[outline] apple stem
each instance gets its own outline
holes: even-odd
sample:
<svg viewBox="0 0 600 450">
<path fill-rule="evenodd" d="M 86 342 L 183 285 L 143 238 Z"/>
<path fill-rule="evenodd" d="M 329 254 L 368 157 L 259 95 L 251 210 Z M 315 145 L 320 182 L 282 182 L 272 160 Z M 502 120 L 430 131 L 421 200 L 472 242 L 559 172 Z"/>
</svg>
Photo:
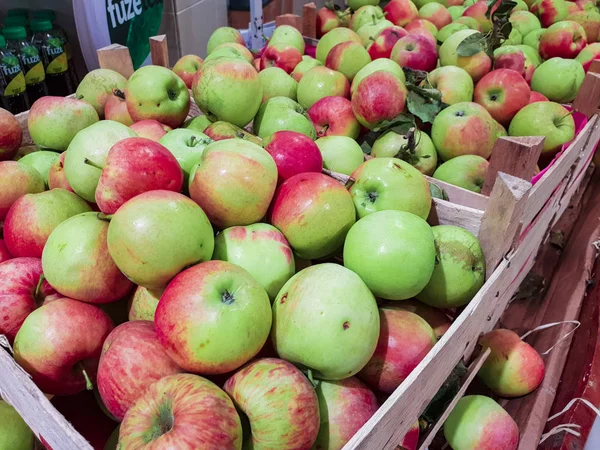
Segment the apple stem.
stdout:
<svg viewBox="0 0 600 450">
<path fill-rule="evenodd" d="M 103 166 L 100 165 L 94 162 L 87 158 L 84 158 L 84 163 L 95 168 L 100 169 L 98 170 L 103 170 Z"/>
<path fill-rule="evenodd" d="M 372 15 L 373 25 L 374 25 L 378 24 L 377 23 L 375 14 Z"/>
<path fill-rule="evenodd" d="M 113 217 L 113 215 L 111 214 L 105 214 L 101 212 L 100 211 L 97 215 L 97 219 L 105 221 L 110 222 Z"/>
<path fill-rule="evenodd" d="M 39 280 L 35 290 L 34 297 L 37 305 L 40 299 L 39 298 L 41 287 L 45 279 L 45 277 L 43 273 L 42 273 L 39 278 Z"/>
<path fill-rule="evenodd" d="M 189 141 L 188 144 L 189 147 L 193 147 L 197 144 L 199 140 L 195 137 L 197 136 L 192 136 Z"/>
<path fill-rule="evenodd" d="M 125 100 L 125 96 L 124 92 L 120 90 L 115 88 L 114 90 L 113 88 L 113 95 L 114 95 L 124 100 Z"/>
<path fill-rule="evenodd" d="M 90 390 L 94 390 L 94 386 L 89 376 L 82 363 L 80 363 L 80 365 L 81 371 L 85 379 L 86 385 L 86 389 L 92 391 Z"/>
<path fill-rule="evenodd" d="M 329 176 L 342 184 L 347 188 L 348 188 L 354 184 L 355 180 L 349 176 L 344 174 L 339 173 L 326 169 L 322 169 L 322 173 Z"/>
</svg>

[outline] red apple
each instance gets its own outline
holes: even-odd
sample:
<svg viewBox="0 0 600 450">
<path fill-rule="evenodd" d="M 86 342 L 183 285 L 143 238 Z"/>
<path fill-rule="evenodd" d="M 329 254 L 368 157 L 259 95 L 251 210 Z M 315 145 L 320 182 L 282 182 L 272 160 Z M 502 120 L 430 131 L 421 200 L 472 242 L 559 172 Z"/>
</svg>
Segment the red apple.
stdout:
<svg viewBox="0 0 600 450">
<path fill-rule="evenodd" d="M 588 10 L 579 10 L 579 6 L 577 11 L 573 11 L 570 9 L 567 19 L 577 22 L 584 28 L 587 41 L 590 43 L 597 42 L 600 37 L 600 14 L 597 9 L 588 7 Z M 568 6 L 571 6 L 571 2 L 567 2 Z"/>
<path fill-rule="evenodd" d="M 543 102 L 550 101 L 544 95 L 539 93 L 535 91 L 531 91 L 530 94 L 529 103 Z"/>
<path fill-rule="evenodd" d="M 106 102 L 104 111 L 104 115 L 106 120 L 111 120 L 119 122 L 127 126 L 130 126 L 134 124 L 134 122 L 129 113 L 126 102 L 124 98 L 124 95 L 121 91 L 120 95 L 115 95 L 109 96 Z"/>
<path fill-rule="evenodd" d="M 25 194 L 43 192 L 45 189 L 45 184 L 41 174 L 33 167 L 13 161 L 0 161 L 0 221 L 4 220 L 12 204 Z"/>
<path fill-rule="evenodd" d="M 522 50 L 512 46 L 505 47 L 500 47 L 494 56 L 494 69 L 508 69 L 516 71 L 524 78 L 527 83 L 530 83 L 535 70 L 535 66 L 531 60 Z"/>
<path fill-rule="evenodd" d="M 418 445 L 420 430 L 419 422 L 417 421 L 406 434 L 404 437 L 401 445 L 406 450 L 417 450 Z"/>
<path fill-rule="evenodd" d="M 191 374 L 169 375 L 152 384 L 128 411 L 121 425 L 119 435 L 119 448 L 141 448 L 189 450 L 201 449 L 206 450 L 233 450 L 242 448 L 242 426 L 235 407 L 227 394 L 207 379 Z"/>
<path fill-rule="evenodd" d="M 418 19 L 411 22 L 404 27 L 410 35 L 412 31 L 419 30 L 425 30 L 432 34 L 435 37 L 438 31 L 437 27 L 431 22 L 425 19 Z"/>
<path fill-rule="evenodd" d="M 407 35 L 408 33 L 404 28 L 397 26 L 386 28 L 380 32 L 372 43 L 367 48 L 369 54 L 372 60 L 383 58 L 389 58 L 394 46 L 399 39 Z"/>
<path fill-rule="evenodd" d="M 149 139 L 133 137 L 124 139 L 118 142 L 109 150 L 98 184 L 95 195 L 96 202 L 101 211 L 106 214 L 113 214 L 124 203 L 130 199 L 144 192 L 155 190 L 164 190 L 179 192 L 183 184 L 183 172 L 175 156 L 166 148 L 157 142 Z"/>
<path fill-rule="evenodd" d="M 357 73 L 365 66 L 371 62 L 371 57 L 363 45 L 353 41 L 345 41 L 334 46 L 328 54 L 325 63 L 326 67 L 341 73 L 351 82 Z"/>
<path fill-rule="evenodd" d="M 321 173 L 323 166 L 323 162 L 321 154 L 318 147 L 313 140 L 301 133 L 290 131 L 277 131 L 263 141 L 265 150 L 272 156 L 277 167 L 279 184 L 291 177 L 299 173 L 312 172 Z"/>
<path fill-rule="evenodd" d="M 483 76 L 475 87 L 474 94 L 474 101 L 484 107 L 496 121 L 505 126 L 509 125 L 510 121 L 519 110 L 528 104 L 531 92 L 529 85 L 518 72 L 508 69 L 497 69 Z"/>
<path fill-rule="evenodd" d="M 418 10 L 414 3 L 410 0 L 392 0 L 385 6 L 383 10 L 386 15 L 386 19 L 398 26 L 403 27 L 418 17 Z"/>
<path fill-rule="evenodd" d="M 410 34 L 400 39 L 395 45 L 389 58 L 402 67 L 407 67 L 416 70 L 422 70 L 428 72 L 434 70 L 437 64 L 437 50 L 435 45 L 429 40 L 423 36 L 415 34 Z"/>
<path fill-rule="evenodd" d="M 7 260 L 12 259 L 12 255 L 9 252 L 7 248 L 3 239 L 0 239 L 0 263 L 7 261 Z"/>
<path fill-rule="evenodd" d="M 131 125 L 130 128 L 134 130 L 139 137 L 150 139 L 157 142 L 165 135 L 173 129 L 167 125 L 161 123 L 154 119 L 145 119 L 147 120 L 142 120 Z"/>
<path fill-rule="evenodd" d="M 188 54 L 181 57 L 175 64 L 172 69 L 184 82 L 187 88 L 191 90 L 192 81 L 194 76 L 198 70 L 202 67 L 203 63 L 203 59 L 198 56 L 192 54 Z"/>
<path fill-rule="evenodd" d="M 64 163 L 66 152 L 63 152 L 58 159 L 54 162 L 49 171 L 48 176 L 48 185 L 50 189 L 61 188 L 66 190 L 70 192 L 74 192 L 67 179 L 65 174 L 64 167 Z"/>
<path fill-rule="evenodd" d="M 357 138 L 360 132 L 360 125 L 356 119 L 352 110 L 352 103 L 346 98 L 335 96 L 329 96 L 321 99 L 312 105 L 308 111 L 308 114 L 315 127 L 318 137 L 331 136 L 347 136 L 353 139 Z"/>
<path fill-rule="evenodd" d="M 419 35 L 424 37 L 428 39 L 431 43 L 437 47 L 438 43 L 436 38 L 431 32 L 424 28 L 414 28 L 408 32 L 408 34 L 413 35 Z"/>
<path fill-rule="evenodd" d="M 536 0 L 530 7 L 530 12 L 536 14 L 540 20 L 541 24 L 543 28 L 548 28 L 553 24 L 566 19 L 568 15 L 568 9 L 567 2 L 563 0 Z"/>
<path fill-rule="evenodd" d="M 268 67 L 278 67 L 290 74 L 294 69 L 302 60 L 302 55 L 296 47 L 282 43 L 278 43 L 267 46 L 267 47 L 261 58 L 260 67 L 260 71 Z"/>
<path fill-rule="evenodd" d="M 571 59 L 575 58 L 587 44 L 586 34 L 584 28 L 576 22 L 569 20 L 565 20 L 553 24 L 542 34 L 539 43 L 539 53 L 544 60 L 556 57 Z"/>
<path fill-rule="evenodd" d="M 434 2 L 423 4 L 423 6 L 419 9 L 419 18 L 427 20 L 434 24 L 439 31 L 445 26 L 452 22 L 452 17 L 444 5 Z"/>
<path fill-rule="evenodd" d="M 45 280 L 40 283 L 42 274 L 42 266 L 40 258 L 13 258 L 0 263 L 0 334 L 4 334 L 11 344 L 26 317 L 47 299 L 49 301 L 61 297 Z"/>
<path fill-rule="evenodd" d="M 103 342 L 113 328 L 112 322 L 106 313 L 96 306 L 66 298 L 61 298 L 48 303 L 34 311 L 26 318 L 15 339 L 14 346 L 14 360 L 31 375 L 33 380 L 44 393 L 58 395 L 70 395 L 78 393 L 87 388 L 91 390 L 95 377 Z"/>
<path fill-rule="evenodd" d="M 5 109 L 0 108 L 0 161 L 5 160 L 10 160 L 16 153 L 20 147 L 22 142 L 22 131 L 18 121 L 14 115 Z"/>
<path fill-rule="evenodd" d="M 407 90 L 401 79 L 397 76 L 389 72 L 381 71 L 377 71 L 361 80 L 357 86 L 351 101 L 353 111 L 357 119 L 361 124 L 369 129 L 373 129 L 377 124 L 384 120 L 390 120 L 398 116 L 404 110 L 407 96 Z"/>
<path fill-rule="evenodd" d="M 436 308 L 430 306 L 417 300 L 404 300 L 396 306 L 401 309 L 415 313 L 425 320 L 431 327 L 437 339 L 441 338 L 450 327 L 452 322 L 443 310 Z"/>
<path fill-rule="evenodd" d="M 108 410 L 116 419 L 121 420 L 125 417 L 126 412 L 151 384 L 166 376 L 182 372 L 181 368 L 168 356 L 158 340 L 152 321 L 132 321 L 118 326 L 107 337 L 103 345 L 97 372 L 97 384 L 100 395 L 104 404 Z"/>
<path fill-rule="evenodd" d="M 218 121 L 211 124 L 204 130 L 204 134 L 215 141 L 238 138 L 260 145 L 262 144 L 262 140 L 258 137 L 237 126 L 227 122 L 222 121 Z"/>
<path fill-rule="evenodd" d="M 317 23 L 316 27 L 317 37 L 319 39 L 328 32 L 335 28 L 343 26 L 342 25 L 339 12 L 325 7 L 323 7 L 318 10 L 317 15 Z"/>
<path fill-rule="evenodd" d="M 600 59 L 600 43 L 596 42 L 588 44 L 577 56 L 576 59 L 581 63 L 583 67 L 586 74 L 593 60 Z"/>
<path fill-rule="evenodd" d="M 463 13 L 462 17 L 471 17 L 475 19 L 481 26 L 484 33 L 491 31 L 492 27 L 492 23 L 490 19 L 486 16 L 488 9 L 488 3 L 484 0 L 480 0 L 475 3 L 467 8 Z"/>
</svg>

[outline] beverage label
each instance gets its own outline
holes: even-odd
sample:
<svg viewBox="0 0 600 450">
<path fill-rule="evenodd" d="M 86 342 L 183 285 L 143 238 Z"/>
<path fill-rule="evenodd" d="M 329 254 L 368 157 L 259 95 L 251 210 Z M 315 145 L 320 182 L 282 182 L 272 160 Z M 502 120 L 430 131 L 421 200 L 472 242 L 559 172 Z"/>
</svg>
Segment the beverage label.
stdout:
<svg viewBox="0 0 600 450">
<path fill-rule="evenodd" d="M 67 56 L 64 49 L 62 41 L 59 37 L 50 37 L 42 46 L 42 50 L 43 56 L 46 62 L 46 73 L 49 75 L 54 75 L 63 73 L 68 70 L 68 63 Z"/>
<path fill-rule="evenodd" d="M 26 91 L 26 87 L 25 78 L 20 65 L 19 60 L 17 57 L 11 54 L 0 56 L 0 71 L 2 71 L 6 84 L 4 92 L 4 96 L 8 96 L 19 95 Z"/>
<path fill-rule="evenodd" d="M 25 79 L 27 85 L 37 84 L 45 80 L 45 73 L 43 64 L 38 51 L 36 47 L 32 45 L 26 45 L 20 49 L 20 59 L 25 72 Z"/>
</svg>

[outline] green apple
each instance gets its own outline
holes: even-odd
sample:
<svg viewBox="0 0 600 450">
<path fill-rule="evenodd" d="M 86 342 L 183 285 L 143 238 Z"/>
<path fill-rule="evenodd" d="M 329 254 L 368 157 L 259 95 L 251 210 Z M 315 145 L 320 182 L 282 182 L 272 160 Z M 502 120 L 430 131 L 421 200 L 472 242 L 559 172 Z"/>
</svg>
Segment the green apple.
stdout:
<svg viewBox="0 0 600 450">
<path fill-rule="evenodd" d="M 286 44 L 296 48 L 303 55 L 305 51 L 305 44 L 304 39 L 301 33 L 295 27 L 288 25 L 281 25 L 276 27 L 268 43 L 268 45 Z"/>
<path fill-rule="evenodd" d="M 325 97 L 334 96 L 348 97 L 350 86 L 347 78 L 340 72 L 324 67 L 318 66 L 311 69 L 303 76 L 298 85 L 298 102 L 303 108 L 308 109 L 319 100 Z"/>
<path fill-rule="evenodd" d="M 405 75 L 402 69 L 396 62 L 386 58 L 379 58 L 369 63 L 360 70 L 358 72 L 353 79 L 351 87 L 351 92 L 353 95 L 360 81 L 373 73 L 377 71 L 386 71 L 394 74 L 400 78 L 404 84 L 406 81 Z"/>
<path fill-rule="evenodd" d="M 440 165 L 433 174 L 433 178 L 438 179 L 447 183 L 455 185 L 474 192 L 480 193 L 484 182 L 487 169 L 489 165 L 488 161 L 480 156 L 476 155 L 462 155 L 451 159 Z"/>
<path fill-rule="evenodd" d="M 241 34 L 237 29 L 229 27 L 220 27 L 215 30 L 211 35 L 208 41 L 207 46 L 207 55 L 211 54 L 214 49 L 220 45 L 226 43 L 230 42 L 237 43 L 241 45 L 245 45 L 245 42 Z"/>
<path fill-rule="evenodd" d="M 353 11 L 356 11 L 362 7 L 369 5 L 376 6 L 380 3 L 380 0 L 347 0 L 346 3 L 349 8 Z"/>
<path fill-rule="evenodd" d="M 456 308 L 467 304 L 475 295 L 484 284 L 486 271 L 485 266 L 485 258 L 479 240 L 470 232 L 461 227 L 448 225 L 432 226 L 436 250 L 436 264 L 430 281 L 415 298 L 431 306 L 442 308 Z"/>
<path fill-rule="evenodd" d="M 520 45 L 522 42 L 522 36 L 520 32 L 517 29 L 513 28 L 510 33 L 508 38 L 503 41 L 501 45 L 501 46 L 505 46 Z"/>
<path fill-rule="evenodd" d="M 483 50 L 471 56 L 458 56 L 457 49 L 462 41 L 479 32 L 474 30 L 462 30 L 450 35 L 441 46 L 439 50 L 439 58 L 441 66 L 456 66 L 464 69 L 470 74 L 474 82 L 476 82 L 492 69 L 492 61 L 489 55 Z"/>
<path fill-rule="evenodd" d="M 512 120 L 509 129 L 509 135 L 514 136 L 544 136 L 545 140 L 542 153 L 552 153 L 559 150 L 562 145 L 574 139 L 575 135 L 575 125 L 574 120 L 570 112 L 561 105 L 554 102 L 536 102 L 526 106 L 517 113 Z"/>
<path fill-rule="evenodd" d="M 32 432 L 16 410 L 10 405 L 0 399 L 0 448 L 8 450 L 31 450 L 34 445 L 34 436 Z"/>
<path fill-rule="evenodd" d="M 269 67 L 262 70 L 259 74 L 260 80 L 263 87 L 263 96 L 262 101 L 263 103 L 274 97 L 286 97 L 296 101 L 297 97 L 298 82 L 279 67 Z"/>
<path fill-rule="evenodd" d="M 341 73 L 351 82 L 359 71 L 371 61 L 371 57 L 363 45 L 352 41 L 347 41 L 339 44 L 332 48 L 326 59 L 326 66 L 331 69 Z"/>
<path fill-rule="evenodd" d="M 312 123 L 305 110 L 296 102 L 286 97 L 274 97 L 265 102 L 260 108 L 254 120 L 253 127 L 255 134 L 264 139 L 277 131 L 285 130 L 298 132 L 304 134 L 312 139 L 316 139 L 316 131 Z"/>
<path fill-rule="evenodd" d="M 181 128 L 170 131 L 160 139 L 159 143 L 168 149 L 175 157 L 179 163 L 184 173 L 184 186 L 187 186 L 192 167 L 199 161 L 205 147 L 214 141 L 203 133 L 190 128 L 187 129 Z"/>
<path fill-rule="evenodd" d="M 298 63 L 290 75 L 294 79 L 299 82 L 304 75 L 311 69 L 318 66 L 323 66 L 323 64 L 318 60 L 304 54 L 302 62 Z"/>
<path fill-rule="evenodd" d="M 522 44 L 526 45 L 538 51 L 539 47 L 539 42 L 542 36 L 546 31 L 545 27 L 544 29 L 538 29 L 531 31 L 523 37 L 523 40 Z"/>
<path fill-rule="evenodd" d="M 449 6 L 447 9 L 450 14 L 452 18 L 452 20 L 455 20 L 461 17 L 464 11 L 466 10 L 467 6 L 463 5 L 456 5 L 452 6 Z"/>
<path fill-rule="evenodd" d="M 480 24 L 475 18 L 468 16 L 463 16 L 453 20 L 454 23 L 461 23 L 466 25 L 470 29 L 475 30 L 481 32 L 482 28 Z"/>
<path fill-rule="evenodd" d="M 352 138 L 345 136 L 327 136 L 315 140 L 323 159 L 323 167 L 329 170 L 347 175 L 351 175 L 364 161 L 364 154 L 359 144 Z"/>
<path fill-rule="evenodd" d="M 142 320 L 154 321 L 155 312 L 164 289 L 150 290 L 141 286 L 138 286 L 129 300 L 128 305 L 128 317 L 129 321 Z"/>
<path fill-rule="evenodd" d="M 347 28 L 339 27 L 340 28 L 335 28 L 327 33 L 320 39 L 316 49 L 316 59 L 324 64 L 330 50 L 336 45 L 342 42 L 351 41 L 362 43 L 360 37 L 353 31 Z"/>
<path fill-rule="evenodd" d="M 426 133 L 416 130 L 414 137 L 414 149 L 409 148 L 409 141 L 406 135 L 401 135 L 392 131 L 389 131 L 378 138 L 372 146 L 371 155 L 377 158 L 387 157 L 403 159 L 425 175 L 432 175 L 437 165 L 437 152 L 430 137 Z"/>
<path fill-rule="evenodd" d="M 411 298 L 420 292 L 428 283 L 435 267 L 435 251 L 434 236 L 430 226 L 422 218 L 404 211 L 380 211 L 368 215 L 359 220 L 349 231 L 345 241 L 343 254 L 344 266 L 358 274 L 375 296 L 391 300 L 402 300 Z"/>
<path fill-rule="evenodd" d="M 541 24 L 538 18 L 533 14 L 528 11 L 515 11 L 510 15 L 509 20 L 512 25 L 512 29 L 518 31 L 522 37 L 527 36 L 531 31 L 542 29 Z"/>
<path fill-rule="evenodd" d="M 282 287 L 295 274 L 295 264 L 291 247 L 281 232 L 271 225 L 263 223 L 258 223 L 248 226 L 236 226 L 228 228 L 219 233 L 215 239 L 215 246 L 212 259 L 226 261 L 237 265 L 247 270 L 267 291 L 269 298 L 273 301 Z"/>
<path fill-rule="evenodd" d="M 74 192 L 88 202 L 95 203 L 95 193 L 101 173 L 98 169 L 85 163 L 86 158 L 100 166 L 104 166 L 109 151 L 112 146 L 121 140 L 130 137 L 138 136 L 132 129 L 118 122 L 105 120 L 90 126 L 76 135 L 67 149 L 64 164 L 65 175 Z"/>
<path fill-rule="evenodd" d="M 591 7 L 588 9 L 572 12 L 568 16 L 566 20 L 573 21 L 580 24 L 584 29 L 588 44 L 589 43 L 597 42 L 600 35 L 600 14 L 597 8 L 593 8 L 594 3 L 588 3 Z"/>
<path fill-rule="evenodd" d="M 75 93 L 75 97 L 88 103 L 95 108 L 100 118 L 104 118 L 104 107 L 109 97 L 113 95 L 113 89 L 124 91 L 128 80 L 122 75 L 114 70 L 106 69 L 95 69 L 86 74 L 79 84 Z"/>
<path fill-rule="evenodd" d="M 315 377 L 327 380 L 340 380 L 350 377 L 362 369 L 372 356 L 379 337 L 379 315 L 375 299 L 369 289 L 357 274 L 340 265 L 328 263 L 308 267 L 294 275 L 282 288 L 273 304 L 273 322 L 271 336 L 275 350 L 280 357 L 297 365 L 311 369 Z"/>
<path fill-rule="evenodd" d="M 194 131 L 204 132 L 205 129 L 213 123 L 204 115 L 200 115 L 195 117 L 194 117 L 187 120 L 183 123 L 182 128 L 187 129 L 196 130 Z"/>
<path fill-rule="evenodd" d="M 451 23 L 441 28 L 436 37 L 438 42 L 441 43 L 445 42 L 445 40 L 453 34 L 459 31 L 464 30 L 470 29 L 465 24 L 459 23 Z"/>
<path fill-rule="evenodd" d="M 531 89 L 544 95 L 553 102 L 568 103 L 574 100 L 585 77 L 585 73 L 581 64 L 579 61 L 555 57 L 543 62 L 536 70 L 533 75 L 531 82 Z"/>
<path fill-rule="evenodd" d="M 442 95 L 442 101 L 450 105 L 463 102 L 471 102 L 473 98 L 474 86 L 473 80 L 467 71 L 459 67 L 453 66 L 443 66 L 436 69 L 429 73 L 428 79 L 423 81 L 424 86 L 428 82 L 430 86 L 440 91 Z"/>
<path fill-rule="evenodd" d="M 376 39 L 377 35 L 383 30 L 390 27 L 394 27 L 394 24 L 388 20 L 381 20 L 381 21 L 373 23 L 363 25 L 357 32 L 357 34 L 361 40 L 362 46 L 366 47 L 372 42 Z"/>
<path fill-rule="evenodd" d="M 206 57 L 204 61 L 208 61 L 213 60 L 220 58 L 225 58 L 236 59 L 248 62 L 248 55 L 242 50 L 238 48 L 230 46 L 225 46 L 222 43 L 219 47 L 214 50 Z M 245 50 L 248 51 L 245 47 L 241 47 Z"/>
<path fill-rule="evenodd" d="M 380 7 L 372 5 L 366 5 L 362 6 L 352 14 L 350 26 L 351 29 L 356 32 L 364 25 L 371 24 L 384 20 L 385 16 L 382 9 Z"/>
<path fill-rule="evenodd" d="M 516 0 L 514 1 L 518 4 L 511 10 L 511 13 L 513 13 L 517 11 L 528 11 L 529 9 L 527 3 L 522 0 Z"/>
<path fill-rule="evenodd" d="M 45 185 L 48 186 L 48 176 L 50 169 L 55 162 L 60 156 L 60 154 L 52 151 L 37 151 L 24 156 L 19 160 L 20 163 L 28 165 L 36 169 L 41 175 L 44 180 Z"/>
</svg>

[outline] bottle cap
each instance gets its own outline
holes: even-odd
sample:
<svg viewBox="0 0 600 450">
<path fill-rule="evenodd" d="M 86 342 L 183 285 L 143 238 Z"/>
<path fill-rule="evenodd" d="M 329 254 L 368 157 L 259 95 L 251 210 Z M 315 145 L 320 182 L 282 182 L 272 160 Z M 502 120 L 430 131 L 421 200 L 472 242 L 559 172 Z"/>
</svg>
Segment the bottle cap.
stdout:
<svg viewBox="0 0 600 450">
<path fill-rule="evenodd" d="M 28 19 L 29 14 L 29 10 L 26 8 L 14 8 L 9 10 L 8 9 L 7 15 L 10 16 L 23 16 Z"/>
<path fill-rule="evenodd" d="M 15 16 L 8 16 L 4 18 L 3 22 L 5 27 L 18 26 L 26 26 L 27 24 L 27 18 L 23 16 L 17 16 L 19 15 Z"/>
<path fill-rule="evenodd" d="M 23 40 L 27 38 L 26 29 L 22 26 L 12 26 L 3 29 L 2 33 L 7 40 Z"/>
<path fill-rule="evenodd" d="M 52 23 L 48 20 L 46 20 L 34 19 L 30 24 L 32 31 L 36 32 L 43 31 L 49 31 L 53 29 Z"/>
<path fill-rule="evenodd" d="M 6 42 L 4 36 L 0 35 L 0 49 L 6 47 Z"/>
</svg>

